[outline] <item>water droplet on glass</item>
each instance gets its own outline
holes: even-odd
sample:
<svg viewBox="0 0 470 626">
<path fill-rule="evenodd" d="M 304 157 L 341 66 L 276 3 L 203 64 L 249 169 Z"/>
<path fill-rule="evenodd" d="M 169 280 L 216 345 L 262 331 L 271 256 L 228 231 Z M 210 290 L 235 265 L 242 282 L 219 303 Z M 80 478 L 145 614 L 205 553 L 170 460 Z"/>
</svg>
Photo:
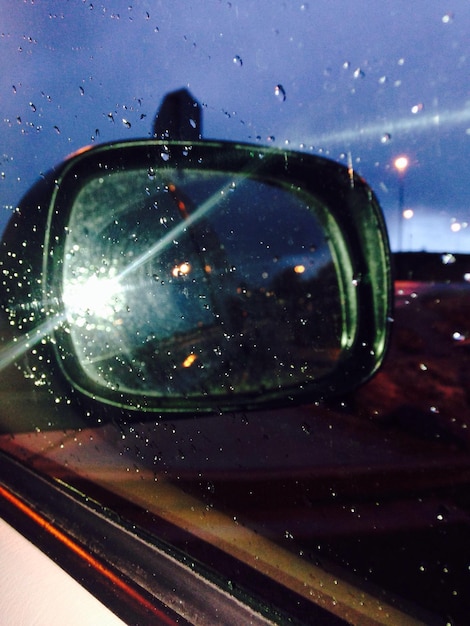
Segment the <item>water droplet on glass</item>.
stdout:
<svg viewBox="0 0 470 626">
<path fill-rule="evenodd" d="M 280 84 L 279 84 L 275 86 L 274 90 L 274 94 L 277 99 L 283 103 L 286 99 L 286 93 L 282 85 Z"/>
<path fill-rule="evenodd" d="M 381 138 L 381 143 L 384 144 L 388 143 L 391 141 L 392 137 L 390 133 L 384 133 Z"/>
<path fill-rule="evenodd" d="M 58 126 L 54 126 L 54 130 L 58 133 L 56 134 L 60 134 L 61 131 L 60 130 Z"/>
<path fill-rule="evenodd" d="M 122 118 L 122 122 L 125 127 L 127 128 L 131 128 L 131 124 L 126 118 Z"/>
<path fill-rule="evenodd" d="M 243 64 L 243 62 L 240 56 L 237 55 L 233 57 L 233 62 L 236 66 L 241 67 Z"/>
<path fill-rule="evenodd" d="M 270 143 L 274 142 L 275 141 L 275 137 L 272 135 L 271 135 L 267 137 L 267 142 Z"/>
<path fill-rule="evenodd" d="M 35 112 L 36 112 L 36 105 L 35 107 L 34 103 L 30 102 L 29 105 L 32 111 Z"/>
<path fill-rule="evenodd" d="M 454 13 L 450 12 L 447 12 L 442 18 L 442 22 L 446 24 L 454 22 L 453 21 L 454 17 Z"/>
<path fill-rule="evenodd" d="M 411 109 L 412 114 L 416 114 L 421 112 L 424 108 L 424 105 L 421 103 L 418 104 L 413 106 Z"/>
<path fill-rule="evenodd" d="M 446 521 L 449 515 L 449 510 L 447 506 L 443 505 L 442 505 L 438 507 L 438 509 L 436 517 L 438 521 Z"/>
<path fill-rule="evenodd" d="M 454 255 L 450 253 L 446 253 L 441 256 L 442 263 L 445 265 L 452 264 L 456 262 L 456 259 Z"/>
<path fill-rule="evenodd" d="M 81 86 L 79 86 L 80 94 L 82 96 L 83 96 L 85 92 L 83 87 Z"/>
<path fill-rule="evenodd" d="M 356 68 L 356 69 L 353 74 L 353 77 L 356 79 L 364 78 L 365 76 L 365 72 L 360 68 Z"/>
</svg>

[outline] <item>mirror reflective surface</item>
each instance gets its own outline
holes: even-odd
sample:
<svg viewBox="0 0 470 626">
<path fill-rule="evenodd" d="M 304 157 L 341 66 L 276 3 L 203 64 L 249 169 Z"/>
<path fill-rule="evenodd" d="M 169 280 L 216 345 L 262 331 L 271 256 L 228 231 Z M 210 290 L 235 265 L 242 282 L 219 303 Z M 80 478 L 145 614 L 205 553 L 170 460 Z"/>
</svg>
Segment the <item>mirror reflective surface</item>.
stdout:
<svg viewBox="0 0 470 626">
<path fill-rule="evenodd" d="M 346 336 L 342 279 L 336 257 L 337 239 L 329 236 L 325 210 L 318 201 L 304 193 L 238 174 L 166 168 L 162 170 L 128 170 L 92 177 L 81 187 L 72 205 L 64 245 L 62 296 L 73 349 L 86 377 L 98 386 L 125 393 L 135 393 L 150 396 L 225 396 L 235 393 L 257 394 L 310 381 L 331 372 L 342 356 Z"/>
</svg>

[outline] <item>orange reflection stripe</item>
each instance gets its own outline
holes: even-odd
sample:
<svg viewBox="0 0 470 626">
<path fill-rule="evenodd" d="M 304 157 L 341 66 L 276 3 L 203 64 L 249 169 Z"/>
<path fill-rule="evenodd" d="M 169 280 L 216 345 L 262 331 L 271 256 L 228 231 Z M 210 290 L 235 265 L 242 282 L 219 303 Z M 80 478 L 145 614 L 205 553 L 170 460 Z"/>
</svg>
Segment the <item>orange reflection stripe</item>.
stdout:
<svg viewBox="0 0 470 626">
<path fill-rule="evenodd" d="M 0 495 L 45 530 L 56 539 L 60 541 L 64 546 L 82 559 L 113 584 L 120 588 L 120 590 L 158 617 L 160 623 L 174 626 L 175 622 L 142 596 L 142 595 L 90 554 L 52 524 L 5 488 L 0 485 Z"/>
</svg>

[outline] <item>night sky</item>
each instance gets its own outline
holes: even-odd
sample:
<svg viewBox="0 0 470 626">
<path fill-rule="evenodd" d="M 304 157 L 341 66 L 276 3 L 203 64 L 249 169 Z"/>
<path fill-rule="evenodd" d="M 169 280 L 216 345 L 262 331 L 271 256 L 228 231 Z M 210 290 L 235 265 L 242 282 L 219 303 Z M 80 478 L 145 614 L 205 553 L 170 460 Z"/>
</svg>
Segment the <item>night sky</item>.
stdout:
<svg viewBox="0 0 470 626">
<path fill-rule="evenodd" d="M 372 185 L 386 213 L 392 245 L 398 248 L 397 228 L 399 175 L 394 166 L 395 157 L 406 155 L 410 161 L 403 176 L 404 206 L 412 217 L 403 222 L 402 248 L 470 252 L 470 178 L 468 174 L 470 159 L 470 3 L 460 0 L 393 0 L 350 2 L 343 0 L 229 2 L 223 1 L 102 2 L 51 0 L 16 2 L 0 0 L 1 107 L 0 132 L 0 229 L 26 189 L 45 171 L 82 145 L 150 135 L 154 115 L 166 92 L 186 86 L 203 105 L 204 137 L 236 140 L 306 151 L 352 165 Z"/>
</svg>

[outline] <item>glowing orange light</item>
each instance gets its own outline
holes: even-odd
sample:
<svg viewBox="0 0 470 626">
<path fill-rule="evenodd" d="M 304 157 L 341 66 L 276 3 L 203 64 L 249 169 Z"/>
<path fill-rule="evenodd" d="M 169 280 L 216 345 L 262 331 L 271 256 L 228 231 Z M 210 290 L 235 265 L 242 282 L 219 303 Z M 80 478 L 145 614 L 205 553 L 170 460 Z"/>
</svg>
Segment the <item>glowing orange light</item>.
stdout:
<svg viewBox="0 0 470 626">
<path fill-rule="evenodd" d="M 188 368 L 192 366 L 193 364 L 197 359 L 197 355 L 196 355 L 193 353 L 192 353 L 188 355 L 183 362 L 182 365 L 184 368 Z"/>
<path fill-rule="evenodd" d="M 90 144 L 77 149 L 66 157 L 67 160 L 77 156 L 86 152 L 92 149 L 94 145 Z"/>
<path fill-rule="evenodd" d="M 300 264 L 294 267 L 294 272 L 298 274 L 301 274 L 305 272 L 305 266 Z"/>
<path fill-rule="evenodd" d="M 395 168 L 401 173 L 403 173 L 407 168 L 409 164 L 409 159 L 405 156 L 400 156 L 395 159 L 394 164 Z"/>
<path fill-rule="evenodd" d="M 189 262 L 184 262 L 174 267 L 171 272 L 173 277 L 177 277 L 184 276 L 189 274 L 191 270 L 191 266 Z"/>
</svg>

